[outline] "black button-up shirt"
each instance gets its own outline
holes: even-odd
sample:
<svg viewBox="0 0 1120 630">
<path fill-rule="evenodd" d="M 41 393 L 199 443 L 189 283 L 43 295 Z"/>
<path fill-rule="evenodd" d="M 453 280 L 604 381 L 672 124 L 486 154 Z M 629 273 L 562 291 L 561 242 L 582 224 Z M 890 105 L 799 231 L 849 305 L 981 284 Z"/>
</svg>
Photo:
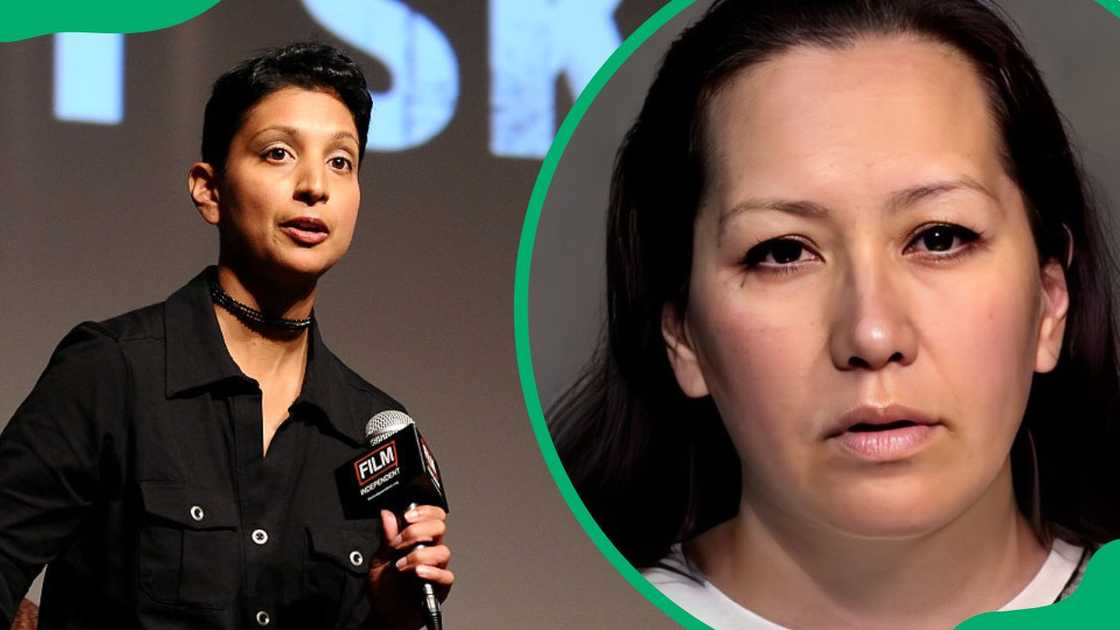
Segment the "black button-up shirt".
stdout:
<svg viewBox="0 0 1120 630">
<path fill-rule="evenodd" d="M 233 361 L 224 344 L 209 295 L 210 268 L 163 302 L 103 322 L 78 325 L 58 346 L 37 385 L 0 436 L 0 627 L 6 628 L 36 573 L 48 562 L 39 620 L 41 630 L 101 628 L 358 628 L 368 621 L 367 573 L 381 537 L 377 520 L 346 520 L 332 473 L 361 449 L 366 421 L 381 410 L 402 408 L 394 400 L 356 375 L 329 351 L 312 325 L 303 389 L 262 457 L 261 389 Z"/>
</svg>

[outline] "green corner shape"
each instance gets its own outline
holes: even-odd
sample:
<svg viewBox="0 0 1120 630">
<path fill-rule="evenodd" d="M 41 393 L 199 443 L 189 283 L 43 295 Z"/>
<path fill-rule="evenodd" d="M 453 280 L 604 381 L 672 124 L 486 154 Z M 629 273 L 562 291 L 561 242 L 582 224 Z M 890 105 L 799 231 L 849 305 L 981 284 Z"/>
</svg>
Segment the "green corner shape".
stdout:
<svg viewBox="0 0 1120 630">
<path fill-rule="evenodd" d="M 958 626 L 956 630 L 1047 630 L 1065 628 L 1074 628 L 1082 630 L 1110 629 L 1120 627 L 1120 604 L 1116 597 L 1115 586 L 1120 583 L 1120 541 L 1113 541 L 1101 547 L 1091 558 L 1083 576 L 1082 582 L 1071 596 L 1055 604 L 1038 608 L 1014 611 L 985 613 L 972 618 Z"/>
<path fill-rule="evenodd" d="M 1113 15 L 1118 18 L 1120 18 L 1120 0 L 1096 0 L 1097 4 L 1103 7 Z"/>
<path fill-rule="evenodd" d="M 0 42 L 11 42 L 59 32 L 120 33 L 134 33 L 161 29 L 190 20 L 217 5 L 220 0 L 113 0 L 100 2 L 87 0 L 56 0 L 52 2 L 40 2 L 36 0 L 11 0 L 0 23 Z"/>
<path fill-rule="evenodd" d="M 559 162 L 580 122 L 605 85 L 635 51 L 655 32 L 692 4 L 695 0 L 671 0 L 634 31 L 606 61 L 576 100 L 560 127 L 540 169 L 529 200 L 517 250 L 514 284 L 514 330 L 517 365 L 525 403 L 534 434 L 546 465 L 575 518 L 598 549 L 631 586 L 673 620 L 689 630 L 709 628 L 678 606 L 642 577 L 617 549 L 594 520 L 571 483 L 550 436 L 540 399 L 533 366 L 529 324 L 529 289 L 533 252 L 543 206 Z M 1120 540 L 1100 548 L 1088 564 L 1081 585 L 1069 598 L 1053 605 L 1027 610 L 985 613 L 965 621 L 956 630 L 1036 630 L 1060 628 L 1097 629 L 1120 627 L 1120 600 L 1112 596 L 1120 584 Z M 1120 19 L 1120 0 L 1094 0 L 1116 17 Z"/>
</svg>

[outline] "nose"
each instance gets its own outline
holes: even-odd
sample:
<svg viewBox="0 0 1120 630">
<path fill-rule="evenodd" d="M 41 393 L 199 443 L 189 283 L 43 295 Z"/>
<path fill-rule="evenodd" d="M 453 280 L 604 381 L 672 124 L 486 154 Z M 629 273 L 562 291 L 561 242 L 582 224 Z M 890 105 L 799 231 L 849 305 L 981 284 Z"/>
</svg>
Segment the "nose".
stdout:
<svg viewBox="0 0 1120 630">
<path fill-rule="evenodd" d="M 329 199 L 329 193 L 326 175 L 322 166 L 308 162 L 304 164 L 299 171 L 294 194 L 295 199 L 309 205 L 314 205 L 325 202 Z"/>
<path fill-rule="evenodd" d="M 917 357 L 918 337 L 911 318 L 912 310 L 900 286 L 901 281 L 893 275 L 883 262 L 868 260 L 848 272 L 835 300 L 833 323 L 829 341 L 832 359 L 837 369 L 844 370 L 862 369 L 880 370 L 892 363 L 909 366 Z"/>
</svg>

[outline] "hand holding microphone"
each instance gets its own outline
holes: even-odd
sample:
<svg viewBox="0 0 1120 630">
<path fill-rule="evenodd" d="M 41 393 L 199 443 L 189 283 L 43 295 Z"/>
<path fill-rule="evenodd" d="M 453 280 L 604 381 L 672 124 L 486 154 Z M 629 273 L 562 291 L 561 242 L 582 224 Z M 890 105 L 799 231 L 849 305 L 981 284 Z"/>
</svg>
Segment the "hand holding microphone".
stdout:
<svg viewBox="0 0 1120 630">
<path fill-rule="evenodd" d="M 416 628 L 415 621 L 422 621 L 431 630 L 439 630 L 443 621 L 437 602 L 445 598 L 454 580 L 454 575 L 447 567 L 451 551 L 442 541 L 446 528 L 445 521 L 446 513 L 438 506 L 418 506 L 402 515 L 399 526 L 397 516 L 386 510 L 382 512 L 381 519 L 385 534 L 384 553 L 378 552 L 371 569 L 371 583 L 375 578 L 374 572 L 380 572 L 382 578 L 388 578 L 391 573 L 394 584 L 403 614 Z M 420 581 L 420 589 L 416 586 L 417 579 L 406 579 L 411 573 Z M 417 612 L 423 613 L 420 619 Z"/>
<path fill-rule="evenodd" d="M 424 600 L 431 596 L 433 605 L 445 598 L 454 580 L 454 575 L 447 567 L 451 552 L 442 542 L 446 529 L 446 513 L 438 506 L 419 506 L 403 514 L 398 525 L 398 517 L 388 510 L 382 510 L 381 520 L 385 538 L 381 549 L 374 558 L 370 571 L 371 593 L 374 597 L 374 606 L 384 620 L 405 620 L 401 627 L 414 629 L 425 623 L 431 630 L 438 630 L 443 620 L 438 617 L 434 629 L 429 603 Z M 415 579 L 408 579 L 411 574 L 423 583 L 418 590 Z"/>
<path fill-rule="evenodd" d="M 437 464 L 411 417 L 399 411 L 384 411 L 371 418 L 366 429 L 370 449 L 337 470 L 336 475 L 344 509 L 350 518 L 380 517 L 384 539 L 371 565 L 369 576 L 371 603 L 383 626 L 414 629 L 423 624 L 430 630 L 442 630 L 442 617 L 439 606 L 455 578 L 447 568 L 451 550 L 442 542 L 446 529 L 447 504 Z"/>
</svg>

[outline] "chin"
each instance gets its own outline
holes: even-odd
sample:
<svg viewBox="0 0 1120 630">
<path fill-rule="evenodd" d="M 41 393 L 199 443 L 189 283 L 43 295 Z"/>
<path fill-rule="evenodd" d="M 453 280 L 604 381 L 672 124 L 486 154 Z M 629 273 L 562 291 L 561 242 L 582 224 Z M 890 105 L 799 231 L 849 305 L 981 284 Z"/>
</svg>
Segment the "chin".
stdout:
<svg viewBox="0 0 1120 630">
<path fill-rule="evenodd" d="M 839 490 L 829 501 L 823 512 L 828 525 L 853 537 L 864 538 L 904 540 L 925 536 L 942 528 L 967 511 L 968 502 L 961 492 L 950 493 L 951 484 L 930 480 L 900 478 L 868 480 Z"/>
<path fill-rule="evenodd" d="M 311 250 L 296 252 L 282 256 L 274 262 L 278 272 L 284 275 L 306 279 L 317 279 L 331 269 L 338 261 L 340 257 L 323 255 L 325 253 Z"/>
<path fill-rule="evenodd" d="M 912 513 L 906 514 L 899 513 L 895 514 L 868 514 L 851 517 L 842 517 L 832 524 L 838 530 L 853 538 L 884 540 L 909 540 L 923 537 L 939 529 L 946 524 L 946 519 L 937 514 L 922 513 L 916 514 Z"/>
</svg>

